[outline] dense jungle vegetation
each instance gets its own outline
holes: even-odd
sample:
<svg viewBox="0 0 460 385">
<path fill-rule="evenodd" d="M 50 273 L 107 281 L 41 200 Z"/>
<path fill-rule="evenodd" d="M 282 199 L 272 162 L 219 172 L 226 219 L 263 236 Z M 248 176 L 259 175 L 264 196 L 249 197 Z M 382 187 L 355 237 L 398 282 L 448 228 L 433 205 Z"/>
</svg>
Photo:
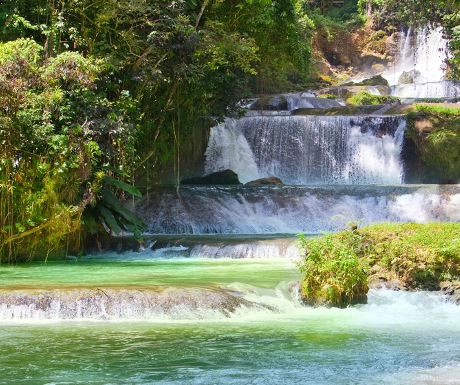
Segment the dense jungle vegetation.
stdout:
<svg viewBox="0 0 460 385">
<path fill-rule="evenodd" d="M 366 25 L 386 33 L 403 25 L 443 25 L 445 34 L 451 39 L 451 76 L 458 77 L 460 54 L 459 2 L 451 0 L 430 1 L 426 0 L 346 0 L 342 7 L 333 7 L 326 1 L 276 0 L 67 0 L 2 0 L 0 8 L 0 262 L 30 259 L 37 255 L 61 255 L 67 251 L 80 252 L 87 241 L 96 242 L 105 234 L 131 230 L 140 240 L 143 223 L 119 202 L 141 194 L 133 185 L 148 186 L 161 176 L 166 165 L 172 165 L 178 182 L 182 157 L 188 157 L 205 139 L 208 128 L 225 115 L 239 114 L 239 100 L 258 94 L 310 88 L 322 82 L 314 53 L 315 36 L 320 33 L 333 42 L 339 31 L 353 32 Z"/>
</svg>

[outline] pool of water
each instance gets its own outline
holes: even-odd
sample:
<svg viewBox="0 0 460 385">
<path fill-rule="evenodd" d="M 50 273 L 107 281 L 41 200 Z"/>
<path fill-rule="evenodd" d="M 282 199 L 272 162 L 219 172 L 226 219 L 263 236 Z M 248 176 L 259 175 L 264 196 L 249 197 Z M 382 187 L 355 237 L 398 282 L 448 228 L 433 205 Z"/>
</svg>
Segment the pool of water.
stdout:
<svg viewBox="0 0 460 385">
<path fill-rule="evenodd" d="M 148 250 L 141 253 L 105 254 L 59 262 L 37 263 L 10 267 L 0 266 L 0 292 L 28 292 L 78 288 L 116 288 L 149 290 L 160 287 L 222 287 L 233 291 L 246 300 L 266 306 L 262 307 L 240 306 L 230 313 L 214 314 L 199 308 L 188 309 L 188 317 L 164 317 L 151 313 L 143 318 L 117 317 L 62 319 L 58 317 L 23 317 L 0 316 L 0 384 L 308 384 L 460 384 L 460 307 L 447 302 L 437 293 L 416 292 L 412 293 L 370 290 L 367 304 L 344 309 L 310 308 L 300 303 L 292 284 L 301 278 L 291 258 L 234 259 L 230 258 L 185 258 L 172 252 L 167 258 L 155 251 Z"/>
</svg>

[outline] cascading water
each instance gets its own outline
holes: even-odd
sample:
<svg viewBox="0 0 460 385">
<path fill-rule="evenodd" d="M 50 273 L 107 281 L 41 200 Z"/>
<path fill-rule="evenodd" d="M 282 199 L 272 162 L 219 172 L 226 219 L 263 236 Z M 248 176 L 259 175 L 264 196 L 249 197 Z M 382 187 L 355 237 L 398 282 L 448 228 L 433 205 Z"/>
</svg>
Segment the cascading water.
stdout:
<svg viewBox="0 0 460 385">
<path fill-rule="evenodd" d="M 174 188 L 158 188 L 138 203 L 137 210 L 147 223 L 149 232 L 163 234 L 259 234 L 282 233 L 296 234 L 300 232 L 315 233 L 342 229 L 348 221 L 362 221 L 362 226 L 378 222 L 405 222 L 460 221 L 460 187 L 456 185 L 437 186 L 433 185 L 415 185 L 375 186 L 295 186 L 273 187 L 183 187 L 178 197 Z"/>
<path fill-rule="evenodd" d="M 400 157 L 404 134 L 405 121 L 402 117 L 388 116 L 265 116 L 253 116 L 237 120 L 229 119 L 212 129 L 207 151 L 205 171 L 209 173 L 226 169 L 232 169 L 238 174 L 242 183 L 262 177 L 277 176 L 286 184 L 397 184 L 403 181 L 403 168 Z"/>
<path fill-rule="evenodd" d="M 435 29 L 423 28 L 417 32 L 410 28 L 406 31 L 401 32 L 399 51 L 394 66 L 383 74 L 393 87 L 393 95 L 405 98 L 456 98 L 460 96 L 460 86 L 455 82 L 446 80 L 446 61 L 448 58 L 448 41 L 442 37 L 442 28 Z"/>
</svg>

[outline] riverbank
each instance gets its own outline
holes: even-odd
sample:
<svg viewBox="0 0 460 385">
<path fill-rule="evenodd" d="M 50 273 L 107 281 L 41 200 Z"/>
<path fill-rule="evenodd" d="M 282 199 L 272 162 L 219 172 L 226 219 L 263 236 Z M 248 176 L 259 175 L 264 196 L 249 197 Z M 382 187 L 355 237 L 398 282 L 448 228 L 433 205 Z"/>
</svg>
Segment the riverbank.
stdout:
<svg viewBox="0 0 460 385">
<path fill-rule="evenodd" d="M 410 223 L 380 223 L 359 229 L 353 223 L 348 230 L 314 239 L 299 239 L 303 255 L 299 266 L 304 276 L 302 283 L 302 292 L 305 302 L 316 305 L 325 305 L 343 307 L 353 304 L 366 302 L 369 287 L 387 287 L 399 290 L 425 290 L 434 291 L 443 288 L 457 302 L 460 276 L 460 223 L 428 223 L 424 224 Z"/>
</svg>

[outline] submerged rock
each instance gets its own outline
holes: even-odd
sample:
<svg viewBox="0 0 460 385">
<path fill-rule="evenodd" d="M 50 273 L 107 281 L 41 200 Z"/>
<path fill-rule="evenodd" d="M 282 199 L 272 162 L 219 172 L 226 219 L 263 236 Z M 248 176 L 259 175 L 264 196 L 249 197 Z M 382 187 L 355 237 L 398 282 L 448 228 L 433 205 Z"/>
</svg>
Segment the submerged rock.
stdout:
<svg viewBox="0 0 460 385">
<path fill-rule="evenodd" d="M 222 171 L 216 172 L 200 177 L 194 177 L 182 180 L 180 184 L 189 185 L 239 185 L 243 184 L 239 180 L 238 175 L 233 171 L 228 169 Z"/>
</svg>

